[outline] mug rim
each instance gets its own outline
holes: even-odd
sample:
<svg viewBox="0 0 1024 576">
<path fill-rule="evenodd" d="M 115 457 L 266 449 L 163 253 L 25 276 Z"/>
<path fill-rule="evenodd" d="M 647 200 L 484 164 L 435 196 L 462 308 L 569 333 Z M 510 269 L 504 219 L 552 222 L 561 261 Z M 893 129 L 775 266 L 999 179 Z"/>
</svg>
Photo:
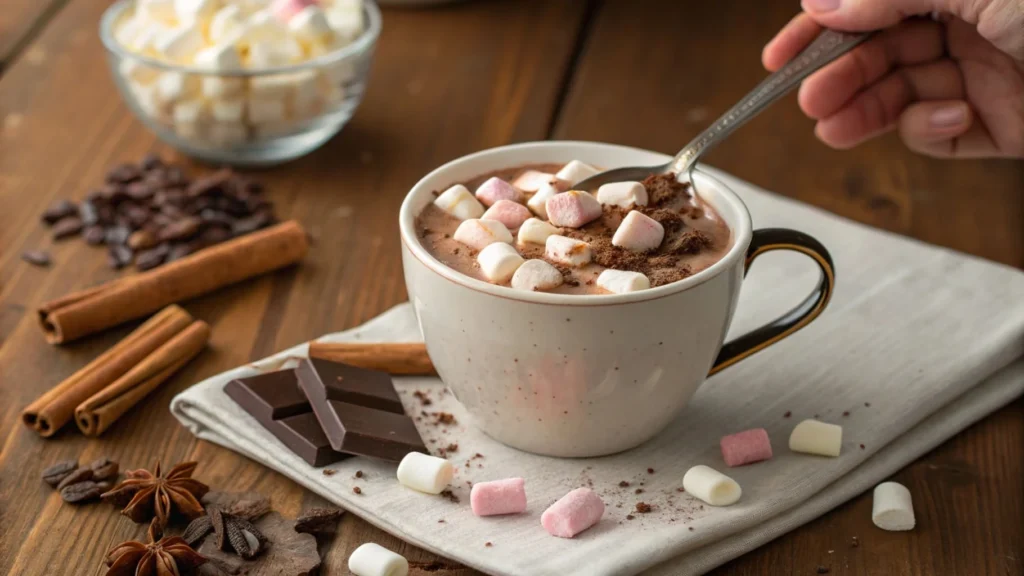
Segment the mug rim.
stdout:
<svg viewBox="0 0 1024 576">
<path fill-rule="evenodd" d="M 750 213 L 745 204 L 731 188 L 707 169 L 697 166 L 694 171 L 709 179 L 717 186 L 717 190 L 734 211 L 738 225 L 730 229 L 733 235 L 733 244 L 722 258 L 707 268 L 682 280 L 644 290 L 622 294 L 565 294 L 516 290 L 482 281 L 463 274 L 439 261 L 423 246 L 415 232 L 415 219 L 417 215 L 413 213 L 413 201 L 427 187 L 426 182 L 465 163 L 491 156 L 498 157 L 505 154 L 526 149 L 579 149 L 580 160 L 587 161 L 585 152 L 596 150 L 651 154 L 661 157 L 666 162 L 671 159 L 669 155 L 640 148 L 599 142 L 562 140 L 558 141 L 534 141 L 507 145 L 486 149 L 456 158 L 434 169 L 417 181 L 406 195 L 399 211 L 400 234 L 403 246 L 426 267 L 443 278 L 466 288 L 501 298 L 535 304 L 579 306 L 607 306 L 655 300 L 689 290 L 711 280 L 730 268 L 744 257 L 752 237 L 752 225 Z M 501 165 L 489 169 L 502 169 Z M 536 162 L 545 162 L 542 157 Z"/>
</svg>

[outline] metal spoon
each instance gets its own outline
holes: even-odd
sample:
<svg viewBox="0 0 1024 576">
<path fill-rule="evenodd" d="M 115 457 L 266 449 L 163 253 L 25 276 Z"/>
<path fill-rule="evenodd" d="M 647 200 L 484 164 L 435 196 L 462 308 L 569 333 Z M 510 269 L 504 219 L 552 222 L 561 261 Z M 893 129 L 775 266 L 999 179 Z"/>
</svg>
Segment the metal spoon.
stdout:
<svg viewBox="0 0 1024 576">
<path fill-rule="evenodd" d="M 685 181 L 690 179 L 690 172 L 701 155 L 713 146 L 730 135 L 734 130 L 759 113 L 789 91 L 810 74 L 844 54 L 870 37 L 872 33 L 855 34 L 826 29 L 815 40 L 793 59 L 763 81 L 742 100 L 684 147 L 673 159 L 664 165 L 647 167 L 625 167 L 605 171 L 573 185 L 576 189 L 592 191 L 604 183 L 626 181 L 641 181 L 651 175 L 671 172 L 686 177 L 679 180 Z"/>
</svg>

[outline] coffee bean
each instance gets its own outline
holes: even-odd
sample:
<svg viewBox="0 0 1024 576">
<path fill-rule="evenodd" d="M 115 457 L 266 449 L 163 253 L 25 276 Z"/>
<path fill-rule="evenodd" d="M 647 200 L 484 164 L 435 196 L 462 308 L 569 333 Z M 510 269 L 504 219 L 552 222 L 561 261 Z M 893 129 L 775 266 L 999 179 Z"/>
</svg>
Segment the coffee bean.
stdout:
<svg viewBox="0 0 1024 576">
<path fill-rule="evenodd" d="M 56 487 L 59 491 L 67 486 L 81 482 L 92 480 L 95 472 L 89 467 L 82 467 L 76 469 L 64 478 Z"/>
<path fill-rule="evenodd" d="M 101 226 L 95 225 L 93 226 L 89 226 L 84 229 L 83 236 L 86 242 L 91 245 L 98 245 L 104 243 L 106 232 Z"/>
<path fill-rule="evenodd" d="M 76 216 L 68 216 L 55 223 L 52 228 L 52 235 L 55 240 L 59 240 L 71 237 L 79 234 L 83 228 L 82 221 Z"/>
<path fill-rule="evenodd" d="M 235 218 L 228 214 L 211 208 L 208 208 L 201 211 L 200 217 L 204 226 L 218 226 L 230 229 L 235 221 Z"/>
<path fill-rule="evenodd" d="M 77 460 L 65 460 L 56 463 L 45 469 L 42 473 L 42 479 L 52 487 L 56 487 L 63 480 L 78 468 L 78 464 Z"/>
<path fill-rule="evenodd" d="M 108 263 L 111 268 L 115 269 L 119 269 L 123 268 L 131 263 L 133 258 L 133 250 L 122 244 L 114 244 L 109 246 L 108 255 Z"/>
<path fill-rule="evenodd" d="M 186 198 L 184 193 L 182 190 L 174 188 L 160 190 L 154 194 L 153 203 L 159 206 L 171 205 L 179 206 L 183 205 Z"/>
<path fill-rule="evenodd" d="M 51 263 L 51 259 L 48 252 L 40 250 L 30 250 L 22 253 L 21 256 L 22 260 L 30 264 L 41 267 L 48 267 Z"/>
<path fill-rule="evenodd" d="M 122 245 L 126 243 L 131 234 L 131 230 L 127 227 L 122 225 L 116 225 L 106 229 L 105 243 L 109 245 Z"/>
<path fill-rule="evenodd" d="M 77 208 L 75 204 L 68 200 L 59 200 L 50 205 L 44 212 L 41 219 L 46 223 L 51 225 L 67 217 L 77 214 Z"/>
<path fill-rule="evenodd" d="M 172 246 L 167 257 L 167 262 L 171 262 L 189 255 L 195 251 L 198 247 L 198 245 L 194 243 L 180 243 Z"/>
<path fill-rule="evenodd" d="M 114 209 L 108 205 L 99 205 L 97 209 L 98 220 L 101 225 L 110 225 L 114 223 L 115 217 Z"/>
<path fill-rule="evenodd" d="M 188 213 L 178 206 L 170 204 L 160 206 L 159 213 L 171 219 L 173 221 L 188 217 Z"/>
<path fill-rule="evenodd" d="M 89 467 L 94 473 L 93 479 L 97 481 L 105 480 L 109 480 L 117 477 L 119 470 L 119 464 L 104 457 L 92 462 Z"/>
<path fill-rule="evenodd" d="M 152 196 L 156 190 L 152 185 L 144 181 L 138 181 L 127 185 L 125 191 L 128 196 L 134 200 L 146 200 Z"/>
<path fill-rule="evenodd" d="M 155 154 L 151 153 L 144 156 L 140 164 L 141 168 L 146 171 L 151 171 L 159 167 L 163 167 L 163 163 L 160 157 Z"/>
<path fill-rule="evenodd" d="M 137 255 L 135 263 L 137 268 L 141 271 L 149 270 L 163 264 L 169 253 L 169 248 L 167 244 L 161 244 L 154 248 L 140 252 Z"/>
<path fill-rule="evenodd" d="M 169 185 L 175 186 L 180 185 L 184 185 L 188 183 L 188 181 L 183 170 L 178 166 L 171 166 L 167 168 L 166 175 Z"/>
<path fill-rule="evenodd" d="M 132 249 L 137 251 L 147 249 L 157 245 L 159 241 L 156 234 L 148 229 L 143 229 L 135 232 L 130 235 L 127 241 L 127 245 Z"/>
<path fill-rule="evenodd" d="M 188 188 L 186 192 L 187 196 L 192 197 L 197 197 L 219 191 L 223 192 L 226 185 L 234 177 L 234 172 L 226 167 L 213 173 L 195 180 Z"/>
<path fill-rule="evenodd" d="M 198 238 L 199 243 L 203 247 L 209 246 L 231 239 L 232 233 L 225 228 L 217 227 L 212 227 L 202 231 Z"/>
<path fill-rule="evenodd" d="M 103 491 L 97 483 L 90 480 L 76 483 L 60 489 L 61 498 L 66 502 L 71 503 L 80 503 L 99 498 Z"/>
<path fill-rule="evenodd" d="M 259 212 L 248 217 L 237 220 L 232 227 L 232 231 L 236 236 L 249 233 L 259 229 L 271 223 L 272 218 L 269 212 Z"/>
<path fill-rule="evenodd" d="M 145 208 L 132 204 L 127 206 L 122 210 L 118 209 L 127 219 L 130 225 L 133 229 L 137 229 L 141 228 L 151 220 L 151 212 Z"/>
<path fill-rule="evenodd" d="M 124 191 L 123 186 L 115 183 L 108 183 L 99 189 L 99 197 L 105 201 L 112 204 L 117 204 L 128 198 Z"/>
<path fill-rule="evenodd" d="M 183 240 L 192 237 L 199 231 L 201 220 L 195 217 L 186 217 L 171 224 L 160 230 L 158 236 L 161 241 Z"/>
<path fill-rule="evenodd" d="M 99 215 L 96 207 L 93 201 L 87 200 L 81 203 L 78 210 L 79 217 L 85 226 L 91 226 L 97 224 L 99 221 Z"/>
<path fill-rule="evenodd" d="M 125 184 L 141 178 L 141 171 L 138 165 L 126 163 L 116 166 L 107 173 L 106 178 L 108 182 Z"/>
</svg>

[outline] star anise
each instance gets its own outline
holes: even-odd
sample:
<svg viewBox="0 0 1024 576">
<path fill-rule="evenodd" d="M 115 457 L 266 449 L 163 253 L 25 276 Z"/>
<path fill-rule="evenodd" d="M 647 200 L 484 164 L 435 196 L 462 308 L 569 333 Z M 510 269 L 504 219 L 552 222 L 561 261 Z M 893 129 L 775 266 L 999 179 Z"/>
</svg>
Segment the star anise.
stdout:
<svg viewBox="0 0 1024 576">
<path fill-rule="evenodd" d="M 161 528 L 166 526 L 171 514 L 176 512 L 190 520 L 200 516 L 205 512 L 199 499 L 209 491 L 209 487 L 190 477 L 198 463 L 192 462 L 179 463 L 162 477 L 159 461 L 152 472 L 143 469 L 126 472 L 127 478 L 109 491 L 103 494 L 102 498 L 119 507 L 123 507 L 122 514 L 139 523 L 155 518 Z"/>
<path fill-rule="evenodd" d="M 128 541 L 111 548 L 104 560 L 108 568 L 105 576 L 181 576 L 193 573 L 197 567 L 207 562 L 206 558 L 195 551 L 181 537 L 168 537 L 157 540 L 161 534 L 161 528 L 155 518 L 149 528 L 149 544 L 136 541 Z"/>
</svg>

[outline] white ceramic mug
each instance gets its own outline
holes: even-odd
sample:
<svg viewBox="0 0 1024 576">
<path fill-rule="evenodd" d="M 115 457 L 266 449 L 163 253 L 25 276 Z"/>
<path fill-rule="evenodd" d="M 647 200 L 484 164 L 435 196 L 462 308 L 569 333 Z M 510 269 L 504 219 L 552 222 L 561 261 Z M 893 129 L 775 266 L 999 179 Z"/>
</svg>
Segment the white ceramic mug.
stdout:
<svg viewBox="0 0 1024 576">
<path fill-rule="evenodd" d="M 434 192 L 494 170 L 538 163 L 564 163 L 576 159 L 607 169 L 624 166 L 659 165 L 669 160 L 664 154 L 608 144 L 580 142 L 538 142 L 506 146 L 471 154 L 448 163 L 428 174 L 411 189 L 400 210 L 400 223 L 406 284 L 431 358 L 439 374 L 479 427 L 498 441 L 523 450 L 552 456 L 577 457 L 605 455 L 634 447 L 660 432 L 681 410 L 708 375 L 791 334 L 813 320 L 827 305 L 835 278 L 827 250 L 808 235 L 785 229 L 752 230 L 750 214 L 740 199 L 720 181 L 699 169 L 693 174 L 695 191 L 719 213 L 731 231 L 731 248 L 718 263 L 684 280 L 639 292 L 616 295 L 572 295 L 520 291 L 470 278 L 442 264 L 423 248 L 414 229 L 415 216 L 434 199 Z M 811 256 L 824 272 L 816 289 L 800 306 L 770 324 L 723 345 L 735 309 L 745 271 L 757 254 L 776 249 L 793 249 Z"/>
</svg>

